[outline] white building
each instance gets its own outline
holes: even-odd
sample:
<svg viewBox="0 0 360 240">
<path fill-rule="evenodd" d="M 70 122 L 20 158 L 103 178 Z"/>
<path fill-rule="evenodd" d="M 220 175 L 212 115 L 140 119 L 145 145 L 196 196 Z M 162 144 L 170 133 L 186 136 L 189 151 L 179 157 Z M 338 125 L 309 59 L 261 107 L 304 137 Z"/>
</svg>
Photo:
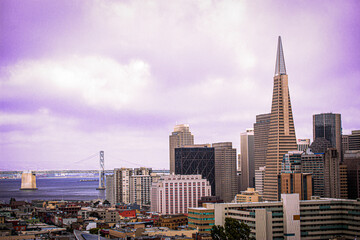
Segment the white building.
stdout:
<svg viewBox="0 0 360 240">
<path fill-rule="evenodd" d="M 264 187 L 265 171 L 266 167 L 264 166 L 265 167 L 261 167 L 257 170 L 255 170 L 255 188 L 257 192 L 259 192 L 260 195 L 263 195 Z"/>
<path fill-rule="evenodd" d="M 211 196 L 211 188 L 210 183 L 206 179 L 202 179 L 201 175 L 171 175 L 167 176 L 163 176 L 156 182 L 152 183 L 151 194 L 151 211 L 160 213 L 164 214 L 168 214 L 187 213 L 188 208 L 194 208 L 198 207 L 198 201 L 201 197 L 206 196 Z"/>
</svg>

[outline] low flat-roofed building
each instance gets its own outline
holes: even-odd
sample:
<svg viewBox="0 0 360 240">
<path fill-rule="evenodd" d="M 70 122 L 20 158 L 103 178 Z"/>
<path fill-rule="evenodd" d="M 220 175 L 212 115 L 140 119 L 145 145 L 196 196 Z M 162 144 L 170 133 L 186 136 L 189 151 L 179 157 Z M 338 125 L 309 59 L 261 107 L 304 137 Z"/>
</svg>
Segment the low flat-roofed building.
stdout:
<svg viewBox="0 0 360 240">
<path fill-rule="evenodd" d="M 236 203 L 245 202 L 261 202 L 262 200 L 262 196 L 258 193 L 260 192 L 255 191 L 255 188 L 247 188 L 247 190 L 246 191 L 242 191 L 241 193 L 236 195 L 235 197 L 235 201 Z"/>
<path fill-rule="evenodd" d="M 211 229 L 214 225 L 215 221 L 214 213 L 214 209 L 211 209 L 202 207 L 200 208 L 189 208 L 188 213 L 188 227 L 194 229 L 198 229 L 200 234 L 201 233 L 210 233 Z"/>
<path fill-rule="evenodd" d="M 359 236 L 360 228 L 360 200 L 355 200 L 335 199 L 315 197 L 311 200 L 299 200 L 298 194 L 281 194 L 281 201 L 267 202 L 207 204 L 207 207 L 214 208 L 215 216 L 215 225 L 224 225 L 226 217 L 230 217 L 246 223 L 251 228 L 251 236 L 258 239 L 331 239 L 336 236 L 346 239 L 353 239 Z"/>
</svg>

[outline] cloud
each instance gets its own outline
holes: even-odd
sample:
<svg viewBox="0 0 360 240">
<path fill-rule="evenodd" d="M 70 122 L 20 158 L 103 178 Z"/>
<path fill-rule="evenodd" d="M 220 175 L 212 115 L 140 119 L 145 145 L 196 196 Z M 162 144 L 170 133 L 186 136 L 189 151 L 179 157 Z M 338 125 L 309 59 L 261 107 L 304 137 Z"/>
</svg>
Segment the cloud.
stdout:
<svg viewBox="0 0 360 240">
<path fill-rule="evenodd" d="M 86 57 L 73 56 L 57 60 L 35 60 L 23 61 L 7 69 L 7 80 L 1 82 L 1 93 L 3 97 L 14 97 L 14 95 L 21 97 L 27 96 L 29 98 L 39 96 L 43 96 L 49 99 L 56 97 L 63 98 L 70 98 L 96 108 L 100 108 L 121 109 L 131 107 L 131 103 L 141 96 L 145 88 L 151 84 L 151 75 L 149 65 L 143 61 L 139 60 L 132 60 L 127 64 L 120 64 L 112 59 L 105 57 Z"/>
</svg>

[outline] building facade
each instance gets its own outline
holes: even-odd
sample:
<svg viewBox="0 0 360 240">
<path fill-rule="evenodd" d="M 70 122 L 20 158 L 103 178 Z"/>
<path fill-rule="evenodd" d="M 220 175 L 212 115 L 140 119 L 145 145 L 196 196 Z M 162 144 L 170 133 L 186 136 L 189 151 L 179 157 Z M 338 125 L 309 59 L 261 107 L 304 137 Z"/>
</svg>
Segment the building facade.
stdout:
<svg viewBox="0 0 360 240">
<path fill-rule="evenodd" d="M 268 114 L 261 114 L 256 116 L 256 123 L 254 123 L 254 163 L 255 171 L 259 169 L 260 167 L 264 167 L 266 162 L 267 151 L 268 139 L 269 131 L 270 119 L 271 113 L 266 113 Z"/>
<path fill-rule="evenodd" d="M 249 188 L 245 191 L 240 192 L 242 193 L 236 195 L 234 200 L 235 203 L 246 202 L 261 202 L 262 200 L 262 196 L 258 193 L 260 192 L 255 191 L 255 188 Z"/>
<path fill-rule="evenodd" d="M 114 191 L 115 191 L 114 186 L 114 176 L 113 174 L 111 175 L 106 175 L 106 190 L 105 192 L 106 196 L 106 200 L 108 200 L 109 201 L 111 205 L 113 205 L 115 204 Z"/>
<path fill-rule="evenodd" d="M 241 190 L 245 190 L 249 187 L 254 187 L 255 168 L 254 161 L 254 133 L 253 129 L 247 129 L 246 132 L 240 134 L 240 138 L 241 160 L 241 167 L 242 177 L 241 186 Z"/>
<path fill-rule="evenodd" d="M 279 37 L 275 72 L 272 105 L 269 130 L 266 164 L 265 176 L 264 195 L 264 199 L 269 201 L 278 199 L 278 175 L 280 174 L 281 164 L 284 154 L 288 153 L 288 151 L 293 151 L 297 150 L 297 145 L 291 104 L 288 83 L 288 77 L 286 70 L 282 45 L 281 38 Z"/>
<path fill-rule="evenodd" d="M 257 170 L 255 170 L 255 188 L 257 192 L 259 192 L 260 195 L 263 195 L 264 186 L 265 174 L 265 168 L 267 167 L 261 167 Z"/>
<path fill-rule="evenodd" d="M 344 162 L 347 166 L 347 170 L 348 190 L 348 198 L 351 199 L 355 199 L 360 198 L 360 150 L 349 151 L 345 152 L 344 157 Z"/>
<path fill-rule="evenodd" d="M 180 175 L 187 175 L 200 174 L 203 178 L 208 180 L 211 186 L 211 193 L 214 197 L 215 193 L 215 185 L 216 187 L 215 178 L 215 150 L 208 143 L 203 145 L 187 146 L 175 149 L 175 174 Z"/>
<path fill-rule="evenodd" d="M 342 156 L 342 137 L 341 118 L 341 114 L 327 113 L 320 113 L 322 114 L 317 114 L 313 115 L 313 139 L 315 140 L 318 138 L 324 138 L 329 141 L 332 147 L 337 149 L 337 151 L 340 157 Z"/>
<path fill-rule="evenodd" d="M 309 148 L 310 144 L 310 139 L 297 139 L 297 145 L 298 149 L 296 150 L 304 152 Z"/>
<path fill-rule="evenodd" d="M 236 158 L 237 156 L 235 148 L 232 148 L 232 142 L 224 142 L 222 143 L 213 143 L 212 145 L 214 149 L 215 153 L 215 178 L 216 196 L 218 196 L 226 202 L 232 201 L 238 190 L 237 174 L 236 169 Z"/>
<path fill-rule="evenodd" d="M 281 201 L 271 202 L 237 203 L 230 203 L 207 205 L 208 209 L 214 209 L 215 217 L 215 225 L 224 225 L 226 217 L 230 217 L 246 223 L 251 228 L 251 236 L 257 239 L 317 239 L 353 239 L 358 237 L 360 229 L 360 201 L 352 200 L 319 198 L 310 200 L 300 201 L 298 194 L 281 194 Z"/>
<path fill-rule="evenodd" d="M 313 188 L 313 195 L 321 197 L 325 197 L 325 192 L 324 171 L 324 154 L 314 154 L 310 152 L 308 152 L 301 155 L 301 172 L 304 173 L 308 173 L 312 174 Z"/>
<path fill-rule="evenodd" d="M 349 150 L 353 151 L 356 150 L 360 150 L 360 130 L 353 130 L 351 135 L 348 136 L 349 140 L 348 146 Z"/>
<path fill-rule="evenodd" d="M 133 170 L 130 168 L 117 168 L 115 169 L 114 170 L 114 198 L 115 204 L 122 203 L 126 204 L 130 203 L 130 178 L 133 174 Z"/>
<path fill-rule="evenodd" d="M 187 124 L 179 124 L 174 127 L 174 131 L 172 133 L 169 137 L 169 151 L 170 173 L 175 173 L 175 148 L 178 148 L 187 145 L 193 145 L 194 143 L 194 137 L 191 133 L 189 129 L 189 125 Z"/>
<path fill-rule="evenodd" d="M 339 154 L 336 148 L 330 148 L 325 152 L 324 167 L 324 180 L 325 186 L 324 193 L 325 197 L 330 198 L 340 198 L 340 175 L 339 166 L 340 162 L 339 158 Z"/>
<path fill-rule="evenodd" d="M 189 208 L 194 208 L 198 207 L 198 201 L 202 196 L 211 196 L 211 188 L 209 183 L 206 179 L 202 179 L 201 175 L 170 175 L 168 176 L 161 176 L 160 179 L 152 184 L 151 193 L 151 211 L 156 212 L 163 214 L 170 214 L 187 213 Z"/>
<path fill-rule="evenodd" d="M 214 211 L 215 210 L 211 209 L 200 207 L 202 208 L 189 208 L 188 213 L 188 227 L 194 229 L 198 229 L 199 233 L 211 233 L 211 229 L 214 225 L 215 220 Z"/>
<path fill-rule="evenodd" d="M 155 181 L 161 177 L 159 176 L 154 173 L 150 173 L 150 175 L 134 175 L 130 177 L 130 202 L 142 206 L 150 206 L 150 192 L 153 181 Z"/>
</svg>

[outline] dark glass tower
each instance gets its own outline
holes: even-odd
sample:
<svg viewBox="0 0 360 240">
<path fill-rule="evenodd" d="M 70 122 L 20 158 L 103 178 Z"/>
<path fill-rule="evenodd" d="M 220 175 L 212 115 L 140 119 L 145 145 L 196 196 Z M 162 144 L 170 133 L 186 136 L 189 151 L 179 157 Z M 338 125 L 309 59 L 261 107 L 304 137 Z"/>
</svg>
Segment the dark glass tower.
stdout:
<svg viewBox="0 0 360 240">
<path fill-rule="evenodd" d="M 341 116 L 340 114 L 328 113 L 324 113 L 320 114 L 317 114 L 313 115 L 313 139 L 315 140 L 318 138 L 324 138 L 329 141 L 332 147 L 337 149 L 337 151 L 340 157 L 342 156 L 342 137 L 341 120 Z"/>
<path fill-rule="evenodd" d="M 197 147 L 189 147 L 175 148 L 175 174 L 187 175 L 200 174 L 203 176 L 201 177 L 208 180 L 211 186 L 211 192 L 212 196 L 215 196 L 215 152 L 214 148 L 210 147 Z"/>
</svg>

